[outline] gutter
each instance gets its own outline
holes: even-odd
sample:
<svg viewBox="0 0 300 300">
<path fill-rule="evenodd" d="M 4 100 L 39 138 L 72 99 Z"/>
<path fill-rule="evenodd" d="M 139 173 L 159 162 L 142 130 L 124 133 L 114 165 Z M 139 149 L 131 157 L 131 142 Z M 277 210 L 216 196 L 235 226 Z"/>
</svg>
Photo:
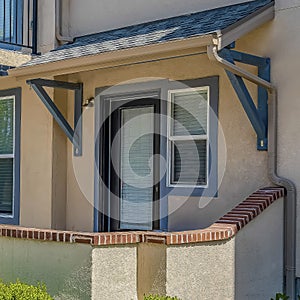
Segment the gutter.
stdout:
<svg viewBox="0 0 300 300">
<path fill-rule="evenodd" d="M 296 196 L 296 189 L 295 185 L 291 180 L 282 177 L 277 174 L 277 132 L 277 91 L 275 86 L 253 74 L 225 60 L 218 55 L 218 44 L 207 46 L 207 53 L 210 60 L 224 69 L 267 89 L 270 98 L 269 105 L 269 119 L 268 123 L 269 137 L 268 164 L 268 176 L 270 181 L 277 186 L 283 186 L 286 190 L 287 195 L 285 201 L 284 224 L 284 265 L 285 287 L 286 294 L 290 297 L 291 300 L 296 300 L 296 207 L 297 203 Z"/>
<path fill-rule="evenodd" d="M 61 17 L 62 13 L 61 8 L 61 1 L 59 0 L 55 0 L 55 32 L 56 38 L 59 42 L 64 43 L 69 42 L 73 42 L 74 40 L 73 38 L 69 36 L 65 36 L 61 35 Z"/>
</svg>

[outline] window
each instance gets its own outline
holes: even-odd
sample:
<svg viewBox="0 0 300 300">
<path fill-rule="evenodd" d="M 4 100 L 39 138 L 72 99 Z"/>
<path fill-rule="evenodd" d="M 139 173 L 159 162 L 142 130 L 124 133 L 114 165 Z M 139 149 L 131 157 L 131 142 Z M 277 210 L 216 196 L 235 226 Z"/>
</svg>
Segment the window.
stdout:
<svg viewBox="0 0 300 300">
<path fill-rule="evenodd" d="M 0 222 L 8 224 L 18 224 L 19 220 L 19 147 L 20 103 L 20 90 L 10 90 L 8 91 L 0 91 Z"/>
<path fill-rule="evenodd" d="M 216 197 L 218 189 L 218 110 L 219 88 L 219 80 L 217 76 L 178 82 L 169 82 L 167 95 L 168 95 L 166 112 L 168 117 L 166 132 L 166 145 L 164 153 L 167 164 L 167 173 L 161 184 L 162 198 L 166 195 L 183 196 L 193 196 Z"/>
<path fill-rule="evenodd" d="M 177 90 L 169 91 L 169 128 L 168 132 L 169 176 L 169 185 L 192 186 L 199 186 L 203 187 L 207 186 L 208 176 L 208 144 L 208 137 L 209 95 L 209 87 L 201 87 L 201 88 Z"/>
<path fill-rule="evenodd" d="M 208 177 L 207 173 L 208 169 L 208 119 L 209 97 L 209 86 L 195 89 L 188 89 L 169 91 L 169 117 L 168 147 L 169 163 L 169 185 L 196 186 L 206 186 Z"/>
</svg>

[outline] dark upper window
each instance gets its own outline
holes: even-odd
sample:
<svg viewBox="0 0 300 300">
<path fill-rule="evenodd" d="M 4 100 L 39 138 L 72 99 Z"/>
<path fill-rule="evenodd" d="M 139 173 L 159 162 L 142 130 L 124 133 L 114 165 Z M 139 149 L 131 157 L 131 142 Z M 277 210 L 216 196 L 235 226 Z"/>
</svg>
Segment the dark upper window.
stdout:
<svg viewBox="0 0 300 300">
<path fill-rule="evenodd" d="M 37 41 L 37 0 L 0 0 L 0 47 L 3 48 L 15 50 L 19 50 L 23 47 L 27 48 L 31 48 L 33 53 L 36 53 Z"/>
</svg>

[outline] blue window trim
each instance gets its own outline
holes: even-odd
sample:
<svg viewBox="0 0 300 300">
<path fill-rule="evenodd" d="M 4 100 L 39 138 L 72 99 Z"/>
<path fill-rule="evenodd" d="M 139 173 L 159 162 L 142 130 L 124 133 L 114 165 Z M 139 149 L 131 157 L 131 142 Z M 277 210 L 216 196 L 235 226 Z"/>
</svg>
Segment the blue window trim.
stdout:
<svg viewBox="0 0 300 300">
<path fill-rule="evenodd" d="M 20 144 L 21 110 L 21 88 L 14 88 L 16 89 L 0 90 L 0 98 L 3 97 L 15 96 L 15 142 L 14 171 L 14 191 L 13 208 L 13 212 L 14 212 L 13 216 L 3 217 L 0 216 L 0 223 L 3 224 L 15 225 L 19 225 L 20 211 Z"/>
<path fill-rule="evenodd" d="M 190 196 L 217 197 L 218 193 L 218 115 L 219 83 L 219 79 L 218 75 L 213 77 L 210 77 L 193 80 L 181 81 L 181 87 L 184 86 L 187 88 L 196 88 L 204 86 L 208 86 L 210 90 L 209 129 L 209 135 L 208 139 L 209 143 L 209 159 L 208 166 L 209 168 L 208 187 L 183 187 L 179 185 L 175 187 L 167 187 L 167 175 L 164 175 L 161 185 L 161 199 L 168 195 L 181 196 Z M 161 153 L 168 162 L 167 151 L 167 141 L 161 143 Z M 178 89 L 178 83 L 169 84 L 169 90 L 174 90 Z M 163 132 L 163 136 L 167 136 L 167 132 Z M 166 101 L 163 101 L 164 105 L 166 105 Z M 164 111 L 168 110 L 164 107 Z"/>
</svg>

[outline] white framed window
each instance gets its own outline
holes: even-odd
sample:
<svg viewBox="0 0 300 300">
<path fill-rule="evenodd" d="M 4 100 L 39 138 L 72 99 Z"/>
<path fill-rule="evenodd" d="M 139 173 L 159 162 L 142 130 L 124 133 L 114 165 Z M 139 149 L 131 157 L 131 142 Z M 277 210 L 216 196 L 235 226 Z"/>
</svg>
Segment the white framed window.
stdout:
<svg viewBox="0 0 300 300">
<path fill-rule="evenodd" d="M 167 174 L 167 185 L 170 187 L 199 187 L 204 188 L 208 187 L 209 182 L 209 124 L 210 90 L 210 86 L 202 86 L 202 87 L 179 89 L 180 90 L 170 90 L 168 93 L 168 114 L 167 139 L 168 137 L 167 154 L 168 165 Z"/>
</svg>

